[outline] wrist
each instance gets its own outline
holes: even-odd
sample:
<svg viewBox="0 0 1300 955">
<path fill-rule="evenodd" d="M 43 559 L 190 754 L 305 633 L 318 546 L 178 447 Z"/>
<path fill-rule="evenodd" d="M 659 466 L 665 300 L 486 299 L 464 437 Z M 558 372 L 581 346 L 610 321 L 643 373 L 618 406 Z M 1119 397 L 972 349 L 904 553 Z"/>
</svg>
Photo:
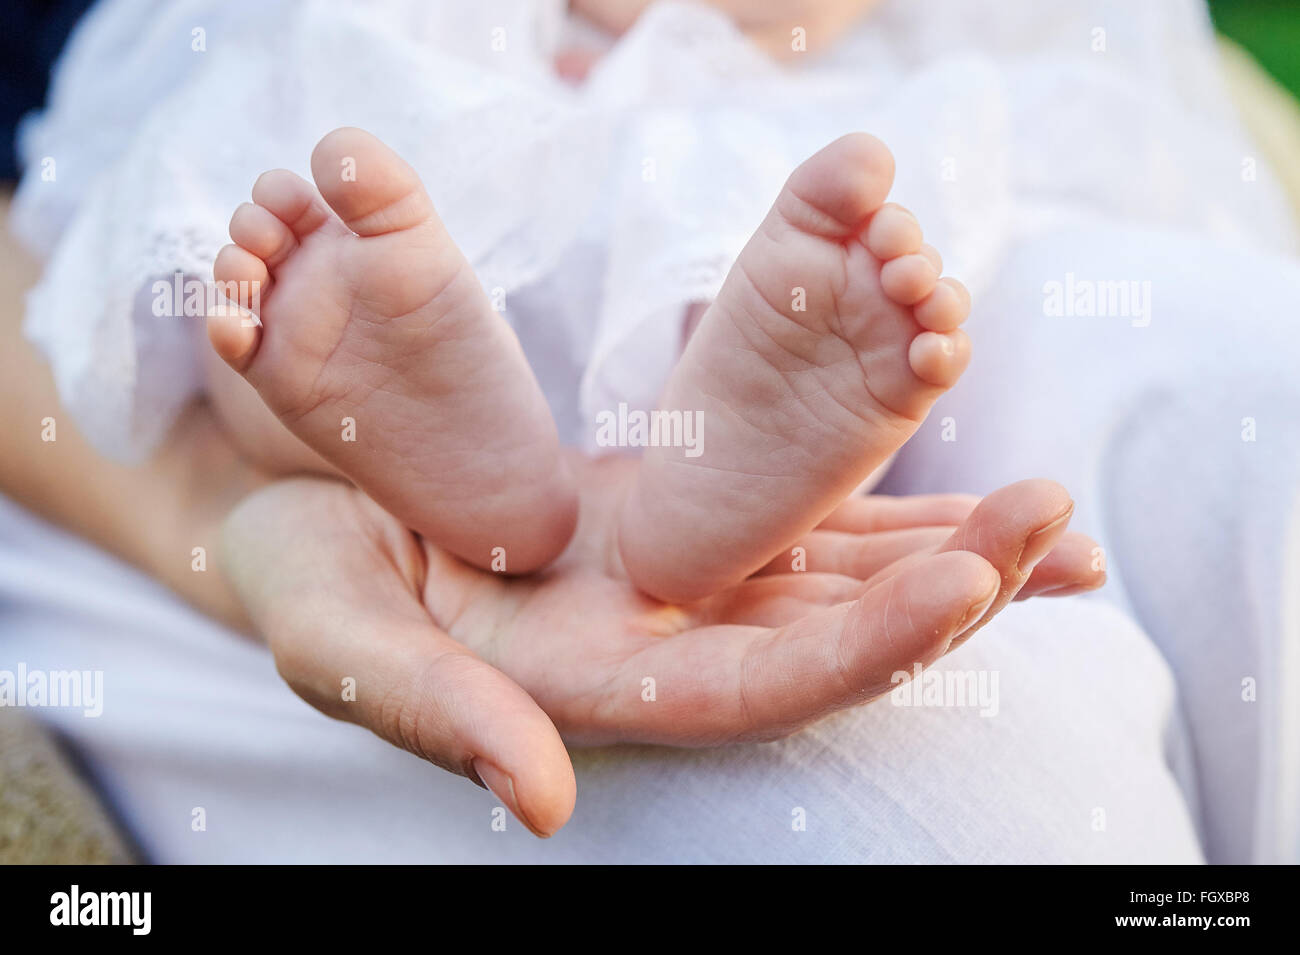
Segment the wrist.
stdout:
<svg viewBox="0 0 1300 955">
<path fill-rule="evenodd" d="M 182 417 L 157 463 L 162 479 L 155 483 L 160 495 L 153 516 L 136 532 L 149 534 L 144 562 L 152 575 L 207 615 L 240 631 L 253 632 L 249 618 L 223 567 L 220 554 L 222 529 L 227 517 L 244 498 L 269 482 L 269 478 L 249 464 L 230 444 L 206 405 L 196 405 Z"/>
</svg>

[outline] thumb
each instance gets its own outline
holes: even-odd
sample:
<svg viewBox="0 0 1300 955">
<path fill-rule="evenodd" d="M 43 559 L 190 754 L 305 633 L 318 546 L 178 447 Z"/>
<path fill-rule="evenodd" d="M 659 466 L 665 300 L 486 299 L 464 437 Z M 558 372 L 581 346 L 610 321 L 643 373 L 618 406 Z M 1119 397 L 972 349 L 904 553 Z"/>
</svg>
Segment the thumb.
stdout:
<svg viewBox="0 0 1300 955">
<path fill-rule="evenodd" d="M 438 628 L 416 596 L 420 566 L 414 537 L 358 493 L 333 481 L 302 479 L 275 484 L 246 499 L 229 517 L 223 535 L 223 563 L 255 626 L 269 643 L 279 672 L 296 694 L 328 716 L 362 725 L 390 743 L 485 786 L 532 832 L 546 838 L 563 826 L 573 811 L 577 786 L 567 752 L 551 720 L 522 688 Z"/>
</svg>

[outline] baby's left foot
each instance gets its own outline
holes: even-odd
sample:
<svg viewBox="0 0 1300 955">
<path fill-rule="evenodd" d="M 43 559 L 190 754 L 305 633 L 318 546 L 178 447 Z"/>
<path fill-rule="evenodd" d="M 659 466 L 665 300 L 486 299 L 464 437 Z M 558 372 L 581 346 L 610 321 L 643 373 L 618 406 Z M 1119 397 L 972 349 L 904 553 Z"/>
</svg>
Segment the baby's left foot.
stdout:
<svg viewBox="0 0 1300 955">
<path fill-rule="evenodd" d="M 576 523 L 577 499 L 549 409 L 513 332 L 493 308 L 468 262 L 445 230 L 415 171 L 384 143 L 360 129 L 342 128 L 324 137 L 311 156 L 315 186 L 286 170 L 268 171 L 253 188 L 254 202 L 241 206 L 231 219 L 232 239 L 213 265 L 218 281 L 270 288 L 260 304 L 260 327 L 225 309 L 209 316 L 209 334 L 216 352 L 249 381 L 286 428 L 407 526 L 478 567 L 522 573 L 540 568 L 564 550 Z"/>
<path fill-rule="evenodd" d="M 693 601 L 745 578 L 812 529 L 912 435 L 938 397 L 954 384 L 969 360 L 970 342 L 958 327 L 969 313 L 969 297 L 960 282 L 939 278 L 941 263 L 909 211 L 883 203 L 893 180 L 893 158 L 881 142 L 863 133 L 844 137 L 820 151 L 794 172 L 762 226 L 745 247 L 715 301 L 704 314 L 667 386 L 661 407 L 665 412 L 700 413 L 700 454 L 689 457 L 681 447 L 648 447 L 620 521 L 620 550 L 633 583 L 651 595 L 673 602 Z"/>
</svg>

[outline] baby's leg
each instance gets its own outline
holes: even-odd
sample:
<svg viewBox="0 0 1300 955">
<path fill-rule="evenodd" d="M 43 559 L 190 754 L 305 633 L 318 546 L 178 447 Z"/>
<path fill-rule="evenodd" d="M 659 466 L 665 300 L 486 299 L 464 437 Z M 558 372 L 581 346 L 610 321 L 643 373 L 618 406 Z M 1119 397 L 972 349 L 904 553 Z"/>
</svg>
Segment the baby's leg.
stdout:
<svg viewBox="0 0 1300 955">
<path fill-rule="evenodd" d="M 313 450 L 281 423 L 265 404 L 255 390 L 209 348 L 205 347 L 203 357 L 207 396 L 219 422 L 236 448 L 250 461 L 270 475 L 277 477 L 299 474 L 323 474 L 342 477 L 341 472 Z"/>
</svg>

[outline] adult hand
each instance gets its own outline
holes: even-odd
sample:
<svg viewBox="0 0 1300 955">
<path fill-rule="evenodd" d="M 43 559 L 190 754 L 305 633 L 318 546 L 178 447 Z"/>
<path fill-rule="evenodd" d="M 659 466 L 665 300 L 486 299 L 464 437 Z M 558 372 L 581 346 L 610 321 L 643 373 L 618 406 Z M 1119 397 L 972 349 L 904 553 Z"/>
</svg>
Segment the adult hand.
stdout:
<svg viewBox="0 0 1300 955">
<path fill-rule="evenodd" d="M 615 514 L 636 462 L 621 458 L 575 459 L 582 494 L 580 528 L 560 561 L 541 574 L 519 579 L 472 569 L 412 534 L 360 493 L 338 482 L 305 478 L 278 482 L 252 495 L 230 515 L 223 537 L 224 564 L 255 624 L 271 645 L 279 671 L 294 690 L 324 713 L 366 726 L 387 741 L 488 786 L 535 834 L 550 835 L 567 822 L 575 800 L 575 782 L 565 746 L 623 741 L 695 746 L 779 738 L 836 709 L 868 701 L 892 689 L 892 674 L 929 664 L 980 628 L 1007 602 L 1022 593 L 1067 592 L 1099 586 L 1104 575 L 1091 569 L 1091 540 L 1065 532 L 1072 505 L 1063 489 L 1049 481 L 1023 481 L 980 500 L 959 495 L 851 498 L 802 543 L 805 571 L 795 551 L 742 584 L 689 607 L 668 606 L 641 595 L 625 579 L 614 538 Z"/>
</svg>

